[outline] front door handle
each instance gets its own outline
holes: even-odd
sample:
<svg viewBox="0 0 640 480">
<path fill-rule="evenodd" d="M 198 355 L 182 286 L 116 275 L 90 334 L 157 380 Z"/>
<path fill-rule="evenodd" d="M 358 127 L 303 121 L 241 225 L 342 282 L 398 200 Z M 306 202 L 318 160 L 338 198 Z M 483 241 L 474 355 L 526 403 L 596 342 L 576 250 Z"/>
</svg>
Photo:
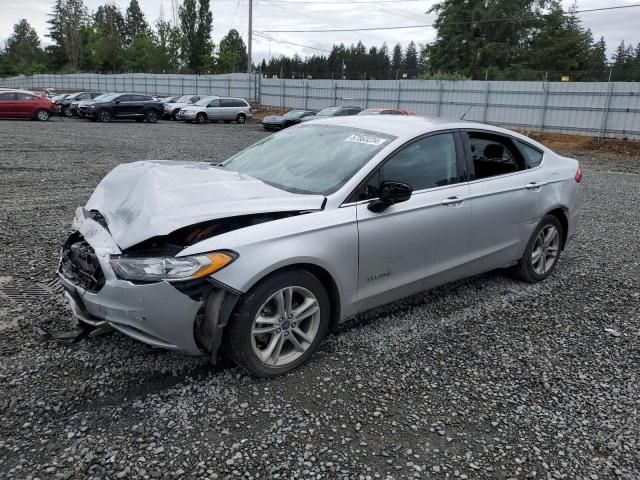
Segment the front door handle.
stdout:
<svg viewBox="0 0 640 480">
<path fill-rule="evenodd" d="M 452 206 L 456 207 L 462 205 L 463 201 L 465 200 L 456 196 L 452 196 L 444 199 L 441 202 L 442 205 L 448 206 Z"/>
<path fill-rule="evenodd" d="M 545 182 L 531 182 L 524 187 L 528 189 L 528 190 L 539 191 L 540 191 L 541 187 L 545 185 Z"/>
</svg>

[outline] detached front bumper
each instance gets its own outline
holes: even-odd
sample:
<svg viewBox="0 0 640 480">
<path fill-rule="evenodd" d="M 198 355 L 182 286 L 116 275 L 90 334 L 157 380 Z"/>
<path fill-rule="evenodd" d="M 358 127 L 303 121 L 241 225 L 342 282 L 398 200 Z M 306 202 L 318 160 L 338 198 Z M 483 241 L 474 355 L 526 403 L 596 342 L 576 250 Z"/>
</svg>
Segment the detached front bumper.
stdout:
<svg viewBox="0 0 640 480">
<path fill-rule="evenodd" d="M 196 319 L 205 302 L 194 300 L 167 282 L 138 284 L 116 278 L 109 261 L 111 255 L 121 253 L 108 231 L 97 222 L 90 218 L 85 210 L 78 209 L 73 227 L 77 232 L 74 242 L 86 242 L 90 248 L 83 245 L 80 249 L 76 248 L 74 261 L 85 264 L 98 261 L 100 271 L 96 275 L 93 271 L 90 276 L 98 277 L 102 274 L 98 282 L 84 281 L 82 276 L 88 277 L 86 272 L 73 272 L 64 251 L 58 271 L 59 278 L 64 287 L 73 313 L 79 320 L 94 325 L 107 324 L 133 338 L 153 346 L 168 349 L 177 350 L 195 355 L 203 353 L 195 341 L 194 330 Z"/>
</svg>

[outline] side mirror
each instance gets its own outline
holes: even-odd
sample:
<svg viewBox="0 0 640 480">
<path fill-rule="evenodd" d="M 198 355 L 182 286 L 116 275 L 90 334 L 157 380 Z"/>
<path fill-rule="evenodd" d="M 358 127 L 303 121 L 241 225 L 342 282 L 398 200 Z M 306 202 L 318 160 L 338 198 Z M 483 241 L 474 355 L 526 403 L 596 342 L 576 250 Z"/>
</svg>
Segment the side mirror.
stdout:
<svg viewBox="0 0 640 480">
<path fill-rule="evenodd" d="M 379 213 L 385 210 L 393 204 L 404 202 L 410 199 L 412 194 L 412 187 L 406 183 L 386 180 L 382 182 L 380 188 L 379 199 L 369 203 L 368 208 L 371 211 L 375 213 Z"/>
</svg>

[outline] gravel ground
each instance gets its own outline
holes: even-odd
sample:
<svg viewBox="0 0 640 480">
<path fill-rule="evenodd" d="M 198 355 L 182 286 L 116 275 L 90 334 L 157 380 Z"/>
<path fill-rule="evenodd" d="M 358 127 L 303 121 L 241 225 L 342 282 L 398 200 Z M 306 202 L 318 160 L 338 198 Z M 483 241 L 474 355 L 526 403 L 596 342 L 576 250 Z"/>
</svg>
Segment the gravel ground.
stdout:
<svg viewBox="0 0 640 480">
<path fill-rule="evenodd" d="M 310 364 L 288 376 L 269 381 L 252 379 L 231 364 L 210 367 L 205 360 L 151 349 L 117 333 L 90 339 L 72 347 L 45 342 L 34 332 L 34 322 L 49 317 L 68 329 L 73 323 L 61 297 L 32 288 L 33 298 L 0 298 L 0 477 L 7 478 L 470 478 L 640 478 L 640 326 L 640 241 L 640 159 L 598 154 L 598 158 L 583 153 L 585 202 L 580 230 L 552 277 L 540 285 L 520 284 L 499 271 L 450 285 L 360 315 L 328 338 Z M 222 159 L 266 135 L 257 126 L 112 123 L 107 125 L 58 119 L 48 123 L 0 121 L 0 286 L 45 284 L 54 278 L 59 243 L 64 239 L 75 207 L 84 203 L 100 178 L 118 163 L 140 159 Z"/>
</svg>

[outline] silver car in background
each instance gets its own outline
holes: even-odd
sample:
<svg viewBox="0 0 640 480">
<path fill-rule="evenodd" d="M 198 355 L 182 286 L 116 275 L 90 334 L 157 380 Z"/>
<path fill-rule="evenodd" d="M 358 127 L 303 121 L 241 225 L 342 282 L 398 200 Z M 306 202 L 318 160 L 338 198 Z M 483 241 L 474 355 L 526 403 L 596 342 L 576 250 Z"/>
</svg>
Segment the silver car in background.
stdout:
<svg viewBox="0 0 640 480">
<path fill-rule="evenodd" d="M 203 98 L 191 105 L 183 107 L 178 114 L 178 119 L 202 124 L 208 122 L 216 122 L 221 120 L 227 123 L 235 121 L 240 124 L 244 124 L 246 120 L 253 117 L 253 113 L 249 103 L 245 100 L 241 98 L 211 96 Z"/>
<path fill-rule="evenodd" d="M 199 162 L 147 161 L 119 165 L 100 182 L 85 207 L 78 208 L 72 225 L 73 232 L 62 248 L 59 274 L 74 314 L 82 322 L 97 326 L 110 326 L 146 344 L 216 358 L 220 349 L 254 376 L 269 377 L 293 370 L 311 357 L 328 330 L 357 313 L 445 283 L 498 268 L 510 267 L 519 279 L 533 283 L 546 279 L 556 267 L 561 253 L 575 233 L 581 201 L 581 170 L 577 161 L 559 155 L 531 139 L 511 131 L 478 123 L 398 116 L 357 116 L 323 119 L 298 125 L 266 138 L 217 166 Z"/>
<path fill-rule="evenodd" d="M 164 111 L 164 118 L 166 118 L 174 120 L 178 120 L 178 114 L 181 109 L 186 106 L 194 103 L 204 97 L 200 95 L 189 94 L 187 95 L 183 95 L 178 98 L 174 101 L 165 103 L 163 107 Z"/>
</svg>

